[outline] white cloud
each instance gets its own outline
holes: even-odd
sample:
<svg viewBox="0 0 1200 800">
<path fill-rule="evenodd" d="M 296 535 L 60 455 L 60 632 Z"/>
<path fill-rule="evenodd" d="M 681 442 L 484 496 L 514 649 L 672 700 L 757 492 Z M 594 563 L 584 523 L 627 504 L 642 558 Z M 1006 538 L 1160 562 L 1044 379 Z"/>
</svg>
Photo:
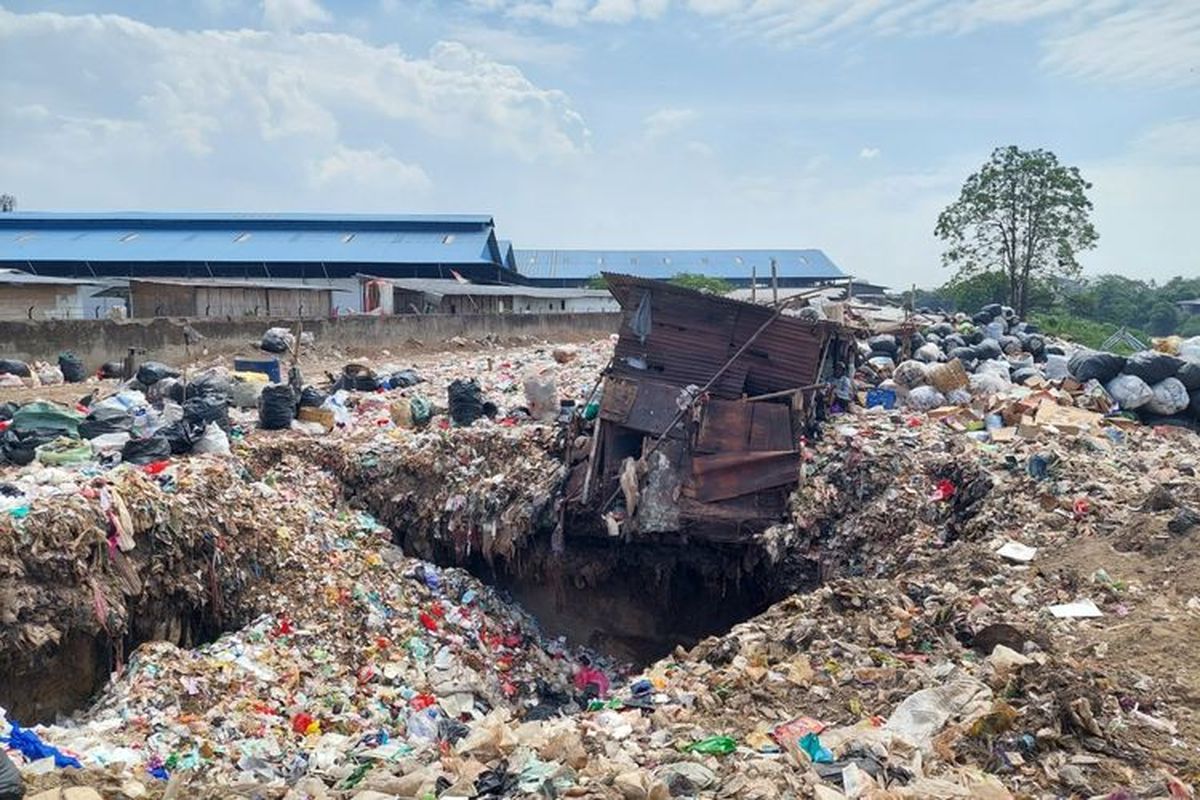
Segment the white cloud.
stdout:
<svg viewBox="0 0 1200 800">
<path fill-rule="evenodd" d="M 681 130 L 693 122 L 698 116 L 694 109 L 664 108 L 653 113 L 646 117 L 643 124 L 645 137 L 649 140 L 659 139 Z"/>
<path fill-rule="evenodd" d="M 1146 83 L 1161 86 L 1195 85 L 1200 82 L 1200 4 L 1173 0 L 1147 0 L 1116 12 L 1096 19 L 1089 24 L 1073 27 L 1047 41 L 1046 64 L 1065 73 L 1080 77 L 1120 83 Z"/>
<path fill-rule="evenodd" d="M 504 62 L 560 67 L 575 62 L 580 54 L 579 49 L 571 45 L 553 41 L 537 36 L 519 33 L 501 28 L 478 26 L 459 27 L 453 31 L 452 38 Z"/>
<path fill-rule="evenodd" d="M 275 30 L 288 31 L 329 23 L 333 17 L 315 0 L 263 0 L 263 18 L 265 26 Z"/>
<path fill-rule="evenodd" d="M 7 67 L 0 75 L 0 129 L 6 130 L 0 168 L 7 190 L 21 193 L 26 207 L 315 207 L 333 192 L 344 209 L 363 205 L 409 208 L 413 194 L 428 190 L 433 183 L 421 164 L 453 147 L 477 157 L 556 165 L 588 151 L 588 129 L 564 93 L 536 86 L 517 68 L 496 62 L 460 43 L 439 43 L 423 58 L 408 57 L 395 46 L 377 47 L 347 35 L 229 30 L 183 31 L 149 25 L 117 15 L 16 14 L 0 7 L 0 47 Z M 59 54 L 48 70 L 45 52 Z"/>
<path fill-rule="evenodd" d="M 534 21 L 562 27 L 572 27 L 588 21 L 594 22 L 622 24 L 638 19 L 655 19 L 663 15 L 670 7 L 670 0 L 468 0 L 469 5 L 478 10 L 489 12 L 500 12 L 512 18 Z"/>
<path fill-rule="evenodd" d="M 871 147 L 863 147 L 858 154 L 860 159 L 870 160 L 878 158 L 881 154 L 881 150 L 879 148 Z"/>
<path fill-rule="evenodd" d="M 420 166 L 409 164 L 393 157 L 385 150 L 358 150 L 339 146 L 333 154 L 309 164 L 311 178 L 314 184 L 324 189 L 343 187 L 356 191 L 373 186 L 389 192 L 404 193 L 428 191 L 432 186 L 430 178 Z"/>
</svg>

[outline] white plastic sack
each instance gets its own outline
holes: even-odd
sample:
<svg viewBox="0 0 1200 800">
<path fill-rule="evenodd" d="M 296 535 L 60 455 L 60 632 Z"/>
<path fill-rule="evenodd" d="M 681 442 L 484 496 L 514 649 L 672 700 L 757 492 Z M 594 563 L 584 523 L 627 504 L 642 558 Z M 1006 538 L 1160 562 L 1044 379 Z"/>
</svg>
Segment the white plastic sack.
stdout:
<svg viewBox="0 0 1200 800">
<path fill-rule="evenodd" d="M 127 432 L 123 431 L 99 435 L 89 440 L 94 453 L 98 454 L 112 451 L 120 452 L 132 436 Z"/>
<path fill-rule="evenodd" d="M 1045 370 L 1045 375 L 1048 380 L 1061 380 L 1066 379 L 1069 375 L 1068 363 L 1070 359 L 1065 355 L 1049 354 L 1046 357 Z"/>
<path fill-rule="evenodd" d="M 1186 387 L 1177 378 L 1169 377 L 1151 387 L 1153 396 L 1150 401 L 1145 404 L 1144 408 L 1152 413 L 1169 416 L 1179 413 L 1188 407 L 1190 400 Z"/>
<path fill-rule="evenodd" d="M 1145 406 L 1154 399 L 1154 392 L 1148 384 L 1137 376 L 1122 374 L 1108 382 L 1104 387 L 1122 410 L 1134 410 Z"/>
<path fill-rule="evenodd" d="M 975 396 L 991 396 L 1002 393 L 1011 388 L 1012 384 L 1007 378 L 994 372 L 978 372 L 969 377 L 969 392 Z"/>
<path fill-rule="evenodd" d="M 144 407 L 148 404 L 145 396 L 141 391 L 124 390 L 92 405 L 93 412 L 103 409 L 119 412 L 131 412 L 138 408 Z"/>
<path fill-rule="evenodd" d="M 1005 335 L 1007 327 L 1003 321 L 996 320 L 985 325 L 985 334 L 987 338 L 999 340 L 1001 336 Z"/>
<path fill-rule="evenodd" d="M 1185 360 L 1200 363 L 1200 335 L 1183 340 L 1180 346 L 1178 355 Z"/>
<path fill-rule="evenodd" d="M 993 359 L 980 362 L 976 369 L 976 374 L 986 374 L 998 376 L 1006 383 L 1011 383 L 1011 367 L 1008 361 L 1003 359 Z"/>
<path fill-rule="evenodd" d="M 933 363 L 939 361 L 942 356 L 942 352 L 938 345 L 931 343 L 927 343 L 916 350 L 914 354 L 915 359 L 927 363 Z"/>
<path fill-rule="evenodd" d="M 552 421 L 559 414 L 559 407 L 558 390 L 552 377 L 529 376 L 524 379 L 523 388 L 527 406 L 533 419 L 541 421 Z"/>
<path fill-rule="evenodd" d="M 193 445 L 192 452 L 196 454 L 206 454 L 224 456 L 232 455 L 228 436 L 216 423 L 209 423 L 203 436 Z"/>
<path fill-rule="evenodd" d="M 922 386 L 912 389 L 909 393 L 907 399 L 907 406 L 918 411 L 928 411 L 946 404 L 946 397 L 931 386 Z"/>
<path fill-rule="evenodd" d="M 928 751 L 932 744 L 932 738 L 951 720 L 968 720 L 985 713 L 991 707 L 992 691 L 982 682 L 964 675 L 940 686 L 919 691 L 906 698 L 892 713 L 886 722 L 886 730 L 900 736 L 923 750 Z"/>
<path fill-rule="evenodd" d="M 899 386 L 910 389 L 924 385 L 928 382 L 927 369 L 924 363 L 914 360 L 909 360 L 901 363 L 897 366 L 892 377 Z"/>
<path fill-rule="evenodd" d="M 38 364 L 36 372 L 40 384 L 44 386 L 55 385 L 60 385 L 64 383 L 64 377 L 60 368 L 56 366 L 48 364 Z"/>
<path fill-rule="evenodd" d="M 263 389 L 269 384 L 260 381 L 242 380 L 235 378 L 230 387 L 230 403 L 237 408 L 256 408 Z"/>
</svg>

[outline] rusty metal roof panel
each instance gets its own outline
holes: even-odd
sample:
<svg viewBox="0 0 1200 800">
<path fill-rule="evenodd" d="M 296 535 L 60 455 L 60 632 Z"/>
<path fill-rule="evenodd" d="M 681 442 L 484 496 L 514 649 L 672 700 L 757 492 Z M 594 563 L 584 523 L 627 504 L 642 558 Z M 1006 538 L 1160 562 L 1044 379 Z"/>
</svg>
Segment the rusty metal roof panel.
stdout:
<svg viewBox="0 0 1200 800">
<path fill-rule="evenodd" d="M 610 290 L 624 310 L 616 353 L 615 372 L 632 377 L 648 377 L 680 385 L 704 385 L 774 313 L 770 308 L 694 291 L 666 283 L 627 276 L 605 274 Z M 836 327 L 829 323 L 810 323 L 783 315 L 775 320 L 713 388 L 714 395 L 729 398 L 789 389 L 815 383 L 825 342 Z M 643 343 L 635 333 L 632 324 L 642 297 L 650 295 L 650 332 Z"/>
</svg>

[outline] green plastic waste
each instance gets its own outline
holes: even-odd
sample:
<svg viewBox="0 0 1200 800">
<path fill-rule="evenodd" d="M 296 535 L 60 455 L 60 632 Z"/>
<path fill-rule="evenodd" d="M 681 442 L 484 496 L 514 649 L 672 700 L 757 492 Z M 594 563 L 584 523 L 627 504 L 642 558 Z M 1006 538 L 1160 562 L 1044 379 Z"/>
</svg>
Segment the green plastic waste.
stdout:
<svg viewBox="0 0 1200 800">
<path fill-rule="evenodd" d="M 684 748 L 688 752 L 692 752 L 707 755 L 726 755 L 733 752 L 736 748 L 736 742 L 732 737 L 726 736 L 713 736 L 694 743 Z"/>
<path fill-rule="evenodd" d="M 419 395 L 414 395 L 409 398 L 413 422 L 414 425 L 419 426 L 427 424 L 432 416 L 432 406 L 429 400 Z"/>
<path fill-rule="evenodd" d="M 44 401 L 34 401 L 21 407 L 13 414 L 12 427 L 17 432 L 24 433 L 36 430 L 56 432 L 78 439 L 78 426 L 84 418 L 82 414 L 62 406 Z"/>
<path fill-rule="evenodd" d="M 60 437 L 52 441 L 39 446 L 35 449 L 35 455 L 38 462 L 50 466 L 74 466 L 89 463 L 93 460 L 93 452 L 89 443 L 65 437 Z"/>
</svg>

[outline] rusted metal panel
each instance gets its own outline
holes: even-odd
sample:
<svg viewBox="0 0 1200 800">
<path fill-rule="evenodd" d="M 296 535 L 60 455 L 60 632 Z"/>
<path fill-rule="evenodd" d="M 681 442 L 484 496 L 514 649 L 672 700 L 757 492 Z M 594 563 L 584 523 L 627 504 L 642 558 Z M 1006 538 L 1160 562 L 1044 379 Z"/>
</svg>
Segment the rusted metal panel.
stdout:
<svg viewBox="0 0 1200 800">
<path fill-rule="evenodd" d="M 628 276 L 606 275 L 610 289 L 625 311 L 616 350 L 614 372 L 631 378 L 646 377 L 683 386 L 690 384 L 703 386 L 774 313 L 770 308 L 701 293 L 660 282 Z M 711 390 L 714 396 L 732 399 L 745 393 L 761 394 L 809 385 L 817 380 L 824 343 L 836 327 L 827 322 L 811 323 L 784 315 L 774 320 Z M 639 341 L 630 324 L 642 296 L 650 294 L 651 326 L 645 342 Z"/>
<path fill-rule="evenodd" d="M 708 503 L 751 494 L 765 490 L 793 484 L 798 481 L 799 453 L 795 451 L 761 452 L 723 453 L 709 455 L 698 455 L 693 458 L 691 475 L 686 490 L 689 495 L 702 502 Z"/>
<path fill-rule="evenodd" d="M 697 453 L 741 452 L 746 451 L 779 451 L 792 449 L 790 411 L 787 405 L 772 403 L 750 403 L 712 399 L 704 404 L 695 447 Z"/>
</svg>

